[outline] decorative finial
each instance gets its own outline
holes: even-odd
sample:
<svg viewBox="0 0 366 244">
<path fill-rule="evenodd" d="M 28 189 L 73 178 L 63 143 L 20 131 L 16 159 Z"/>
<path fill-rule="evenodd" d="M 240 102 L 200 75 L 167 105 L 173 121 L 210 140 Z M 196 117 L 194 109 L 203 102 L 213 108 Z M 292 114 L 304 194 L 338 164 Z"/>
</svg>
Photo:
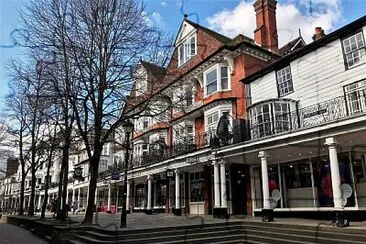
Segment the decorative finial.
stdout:
<svg viewBox="0 0 366 244">
<path fill-rule="evenodd" d="M 184 14 L 184 18 L 185 20 L 188 16 L 188 14 Z"/>
</svg>

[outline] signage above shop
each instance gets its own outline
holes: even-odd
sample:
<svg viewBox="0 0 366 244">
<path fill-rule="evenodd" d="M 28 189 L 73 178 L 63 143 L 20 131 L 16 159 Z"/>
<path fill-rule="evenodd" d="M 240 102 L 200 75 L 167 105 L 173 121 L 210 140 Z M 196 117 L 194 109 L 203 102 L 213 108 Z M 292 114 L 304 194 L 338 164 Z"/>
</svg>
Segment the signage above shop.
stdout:
<svg viewBox="0 0 366 244">
<path fill-rule="evenodd" d="M 113 180 L 119 180 L 120 178 L 120 173 L 117 171 L 113 172 L 112 171 L 111 178 Z"/>
</svg>

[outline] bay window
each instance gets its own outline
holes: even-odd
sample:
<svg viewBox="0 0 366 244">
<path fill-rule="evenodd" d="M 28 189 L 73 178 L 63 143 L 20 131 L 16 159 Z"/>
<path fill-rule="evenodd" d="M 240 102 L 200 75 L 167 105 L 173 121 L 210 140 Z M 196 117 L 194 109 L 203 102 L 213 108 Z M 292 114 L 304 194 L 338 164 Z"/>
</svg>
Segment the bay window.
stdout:
<svg viewBox="0 0 366 244">
<path fill-rule="evenodd" d="M 230 89 L 230 86 L 229 71 L 228 67 L 222 64 L 219 64 L 212 67 L 206 71 L 204 72 L 205 92 L 205 96 L 211 95 L 215 92 L 222 90 L 226 90 Z"/>
<path fill-rule="evenodd" d="M 248 111 L 249 113 L 250 127 L 251 139 L 259 138 L 271 135 L 277 133 L 285 132 L 291 129 L 290 123 L 292 119 L 290 115 L 291 107 L 291 103 L 288 101 L 269 101 L 271 102 L 262 103 L 250 107 Z"/>
</svg>

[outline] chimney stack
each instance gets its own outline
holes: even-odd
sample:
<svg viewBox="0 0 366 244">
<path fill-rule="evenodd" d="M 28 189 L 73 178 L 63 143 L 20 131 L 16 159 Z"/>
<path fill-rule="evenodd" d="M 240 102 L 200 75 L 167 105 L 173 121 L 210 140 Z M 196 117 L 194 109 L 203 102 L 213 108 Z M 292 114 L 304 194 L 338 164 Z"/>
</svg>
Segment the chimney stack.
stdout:
<svg viewBox="0 0 366 244">
<path fill-rule="evenodd" d="M 257 26 L 254 32 L 255 42 L 263 47 L 268 49 L 274 52 L 278 52 L 278 39 L 276 19 L 276 8 L 277 0 L 258 0 L 253 4 L 256 14 L 256 24 Z"/>
<path fill-rule="evenodd" d="M 315 33 L 312 38 L 314 41 L 318 40 L 325 36 L 324 30 L 320 27 L 316 27 L 315 29 Z"/>
</svg>

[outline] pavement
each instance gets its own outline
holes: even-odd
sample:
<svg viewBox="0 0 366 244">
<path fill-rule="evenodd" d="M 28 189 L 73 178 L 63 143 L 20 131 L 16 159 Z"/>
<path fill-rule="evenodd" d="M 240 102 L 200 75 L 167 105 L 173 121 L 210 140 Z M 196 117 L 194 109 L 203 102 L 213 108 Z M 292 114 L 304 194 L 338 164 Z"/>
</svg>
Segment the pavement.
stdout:
<svg viewBox="0 0 366 244">
<path fill-rule="evenodd" d="M 261 222 L 261 217 L 243 216 L 232 216 L 228 219 L 218 219 L 208 215 L 199 215 L 176 216 L 169 214 L 159 214 L 147 215 L 143 213 L 133 213 L 127 215 L 127 229 L 146 229 L 162 227 L 183 226 L 204 224 L 211 223 L 221 223 L 239 221 L 252 221 Z M 98 213 L 94 215 L 93 222 L 96 225 L 100 227 L 114 230 L 119 229 L 121 216 L 119 213 L 115 214 Z M 314 220 L 308 219 L 286 218 L 275 218 L 274 224 L 278 223 L 282 224 L 303 225 L 334 228 L 330 220 Z M 357 229 L 366 230 L 366 221 L 361 222 L 351 222 L 349 227 L 346 229 Z M 79 213 L 78 215 L 68 215 L 72 220 L 80 224 L 83 219 L 84 215 Z"/>
<path fill-rule="evenodd" d="M 249 216 L 231 216 L 230 219 L 219 219 L 206 215 L 200 215 L 174 216 L 170 214 L 159 214 L 147 215 L 143 213 L 133 213 L 127 215 L 127 230 L 142 229 L 147 229 L 163 227 L 183 226 L 196 225 L 211 223 L 220 223 L 240 221 L 255 221 L 260 222 L 262 218 Z M 0 243 L 3 244 L 32 243 L 37 244 L 41 244 L 48 243 L 35 236 L 30 232 L 24 229 L 8 224 L 0 224 Z M 113 214 L 99 213 L 94 215 L 93 220 L 93 224 L 101 228 L 112 230 L 119 230 L 121 213 Z M 331 225 L 331 221 L 321 220 L 298 219 L 294 218 L 276 218 L 273 224 L 277 224 L 306 225 L 321 227 L 337 228 Z M 357 229 L 366 231 L 366 222 L 351 222 L 351 226 L 345 229 Z M 84 213 L 80 213 L 76 216 L 69 212 L 69 216 L 77 226 L 84 219 Z M 47 213 L 46 217 L 52 220 L 52 213 Z"/>
<path fill-rule="evenodd" d="M 17 244 L 22 243 L 27 244 L 25 243 L 36 244 L 45 244 L 49 243 L 45 241 L 32 234 L 32 233 L 20 227 L 15 226 L 10 224 L 6 224 L 2 223 L 1 225 L 0 223 L 0 243 L 3 244 Z"/>
</svg>

